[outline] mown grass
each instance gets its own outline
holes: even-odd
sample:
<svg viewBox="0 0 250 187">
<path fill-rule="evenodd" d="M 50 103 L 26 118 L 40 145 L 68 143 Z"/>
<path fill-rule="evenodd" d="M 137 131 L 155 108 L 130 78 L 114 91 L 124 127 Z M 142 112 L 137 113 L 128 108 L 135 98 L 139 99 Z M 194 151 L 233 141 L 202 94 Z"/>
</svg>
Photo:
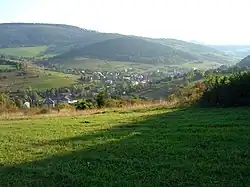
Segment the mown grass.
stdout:
<svg viewBox="0 0 250 187">
<path fill-rule="evenodd" d="M 0 121 L 0 186 L 250 186 L 250 181 L 250 152 L 249 145 L 250 139 L 249 108 L 233 109 L 186 109 L 180 110 L 156 108 L 116 111 L 83 116 L 21 120 L 6 120 Z"/>
<path fill-rule="evenodd" d="M 135 70 L 141 71 L 145 71 L 149 69 L 153 69 L 156 67 L 152 64 L 149 64 L 133 62 L 112 61 L 111 61 L 96 59 L 86 58 L 82 57 L 82 58 L 69 59 L 63 60 L 60 61 L 60 65 L 62 65 L 66 68 L 84 68 L 93 70 L 108 71 L 121 71 L 125 69 L 132 68 Z"/>
<path fill-rule="evenodd" d="M 13 65 L 0 65 L 0 69 L 15 69 L 15 66 Z"/>
<path fill-rule="evenodd" d="M 8 72 L 0 73 L 0 76 L 5 76 L 6 78 L 7 79 L 2 79 L 0 83 L 0 91 L 4 91 L 9 90 L 14 91 L 19 90 L 23 90 L 28 88 L 31 87 L 34 89 L 44 89 L 64 87 L 69 86 L 78 82 L 77 80 L 79 77 L 75 75 L 65 74 L 57 72 L 47 71 L 33 70 L 29 70 L 26 76 L 17 76 L 18 72 Z"/>
<path fill-rule="evenodd" d="M 181 66 L 184 68 L 187 68 L 192 69 L 190 68 L 195 68 L 203 70 L 205 70 L 213 68 L 219 68 L 222 64 L 210 61 L 203 61 L 201 62 L 193 62 L 185 63 Z"/>
<path fill-rule="evenodd" d="M 0 48 L 0 54 L 13 56 L 20 57 L 35 57 L 40 55 L 42 51 L 43 52 L 46 51 L 48 47 L 46 46 L 38 46 L 34 47 L 24 47 L 8 48 Z"/>
</svg>

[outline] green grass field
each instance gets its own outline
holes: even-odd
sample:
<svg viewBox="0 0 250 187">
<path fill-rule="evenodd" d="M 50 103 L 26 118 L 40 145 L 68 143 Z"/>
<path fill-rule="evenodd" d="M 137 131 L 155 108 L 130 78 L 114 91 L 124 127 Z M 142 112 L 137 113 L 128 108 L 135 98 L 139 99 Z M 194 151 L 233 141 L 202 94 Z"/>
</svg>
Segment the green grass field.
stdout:
<svg viewBox="0 0 250 187">
<path fill-rule="evenodd" d="M 10 72 L 0 73 L 0 76 L 4 76 L 8 77 L 5 79 L 1 79 L 0 84 L 0 91 L 4 91 L 8 90 L 10 91 L 23 90 L 28 88 L 31 87 L 34 89 L 41 89 L 56 88 L 69 86 L 78 82 L 77 80 L 79 77 L 75 75 L 65 74 L 57 72 L 47 71 L 39 71 L 31 70 L 33 71 L 29 71 L 27 75 L 23 76 L 17 76 L 17 72 Z"/>
<path fill-rule="evenodd" d="M 132 68 L 136 71 L 139 72 L 145 72 L 151 70 L 149 71 L 160 69 L 164 69 L 172 67 L 175 67 L 189 69 L 195 68 L 203 70 L 220 67 L 222 64 L 210 61 L 206 61 L 198 63 L 199 62 L 188 62 L 180 64 L 167 64 L 161 63 L 155 64 L 136 62 L 113 61 L 104 60 L 87 58 L 81 57 L 82 58 L 62 59 L 56 62 L 61 65 L 65 68 L 76 68 L 87 69 L 105 71 L 120 71 L 125 69 Z"/>
<path fill-rule="evenodd" d="M 14 69 L 17 68 L 13 65 L 0 65 L 0 69 Z"/>
<path fill-rule="evenodd" d="M 250 186 L 250 152 L 249 145 L 250 139 L 249 108 L 229 109 L 172 109 L 153 108 L 149 109 L 142 109 L 101 113 L 75 117 L 47 118 L 24 120 L 0 120 L 0 186 L 198 186 Z"/>
<path fill-rule="evenodd" d="M 94 70 L 111 71 L 120 71 L 125 69 L 132 68 L 139 71 L 145 71 L 149 69 L 153 69 L 156 67 L 152 64 L 149 64 L 133 62 L 127 62 L 115 61 L 111 61 L 96 59 L 85 58 L 81 57 L 83 58 L 77 58 L 68 60 L 64 60 L 60 61 L 60 64 L 64 66 L 66 68 L 81 68 Z"/>
<path fill-rule="evenodd" d="M 217 62 L 204 61 L 206 62 L 198 63 L 192 62 L 183 64 L 182 67 L 184 68 L 188 68 L 192 69 L 190 68 L 195 68 L 203 70 L 205 70 L 213 68 L 218 68 L 223 64 L 215 63 Z"/>
<path fill-rule="evenodd" d="M 177 86 L 182 84 L 183 82 L 183 80 L 179 79 L 177 79 L 170 82 L 162 82 L 159 84 L 155 84 L 153 87 L 138 93 L 135 93 L 135 95 L 137 95 L 148 98 L 153 99 L 166 99 L 169 94 L 172 91 L 170 90 L 176 89 Z"/>
<path fill-rule="evenodd" d="M 13 56 L 20 57 L 35 57 L 41 55 L 41 52 L 45 51 L 49 48 L 46 46 L 38 46 L 36 47 L 25 47 L 9 48 L 0 48 L 0 54 Z"/>
</svg>

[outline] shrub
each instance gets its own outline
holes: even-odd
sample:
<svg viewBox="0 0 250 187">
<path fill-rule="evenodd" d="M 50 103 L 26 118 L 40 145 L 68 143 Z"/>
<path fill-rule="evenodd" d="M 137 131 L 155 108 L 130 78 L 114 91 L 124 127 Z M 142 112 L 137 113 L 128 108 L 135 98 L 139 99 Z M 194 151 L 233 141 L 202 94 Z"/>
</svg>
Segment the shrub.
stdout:
<svg viewBox="0 0 250 187">
<path fill-rule="evenodd" d="M 197 82 L 194 86 L 190 87 L 185 87 L 181 88 L 177 91 L 174 93 L 169 95 L 167 101 L 171 102 L 169 103 L 174 103 L 178 106 L 182 107 L 196 104 L 201 98 L 206 88 L 205 84 L 201 82 Z"/>
<path fill-rule="evenodd" d="M 85 101 L 79 101 L 81 102 L 77 102 L 75 105 L 76 109 L 79 110 L 84 110 L 92 107 L 92 103 L 89 103 Z"/>
<path fill-rule="evenodd" d="M 138 104 L 144 102 L 144 101 L 137 99 L 108 99 L 107 101 L 106 99 L 105 106 L 105 107 L 112 108 L 114 108 L 119 107 L 119 108 L 123 107 L 132 106 L 136 104 Z"/>
<path fill-rule="evenodd" d="M 15 102 L 8 97 L 8 95 L 4 94 L 0 94 L 0 113 L 7 112 L 13 112 L 17 111 L 18 108 L 16 107 Z"/>
<path fill-rule="evenodd" d="M 104 91 L 101 91 L 97 96 L 96 100 L 98 108 L 99 107 L 103 107 L 105 104 L 105 100 Z"/>
<path fill-rule="evenodd" d="M 36 111 L 36 114 L 46 114 L 50 113 L 50 109 L 46 108 L 44 108 L 40 109 L 37 113 Z"/>
<path fill-rule="evenodd" d="M 206 78 L 205 85 L 206 83 L 206 88 L 201 98 L 199 103 L 203 106 L 229 107 L 248 106 L 250 106 L 250 71 L 248 72 L 241 72 L 225 76 L 212 76 L 207 79 Z"/>
</svg>

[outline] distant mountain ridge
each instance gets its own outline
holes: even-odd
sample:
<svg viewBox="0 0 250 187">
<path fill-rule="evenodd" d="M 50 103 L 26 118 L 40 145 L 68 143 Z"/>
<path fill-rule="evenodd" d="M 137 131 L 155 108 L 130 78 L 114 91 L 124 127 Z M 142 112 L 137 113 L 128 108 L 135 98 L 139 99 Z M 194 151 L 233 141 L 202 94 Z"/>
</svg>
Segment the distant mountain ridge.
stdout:
<svg viewBox="0 0 250 187">
<path fill-rule="evenodd" d="M 250 55 L 250 45 L 212 45 L 211 47 L 224 52 L 226 54 L 239 57 L 243 58 L 244 57 L 248 55 Z"/>
<path fill-rule="evenodd" d="M 74 26 L 59 24 L 26 23 L 4 23 L 0 25 L 0 48 L 27 46 L 41 46 L 46 45 L 48 48 L 45 54 L 60 54 L 56 59 L 64 58 L 87 57 L 113 60 L 132 61 L 136 61 L 149 63 L 153 63 L 157 62 L 162 63 L 184 63 L 188 61 L 205 60 L 221 63 L 229 63 L 230 59 L 220 51 L 210 47 L 173 39 L 156 39 L 134 36 L 129 36 L 113 33 L 102 33 L 81 28 Z"/>
</svg>

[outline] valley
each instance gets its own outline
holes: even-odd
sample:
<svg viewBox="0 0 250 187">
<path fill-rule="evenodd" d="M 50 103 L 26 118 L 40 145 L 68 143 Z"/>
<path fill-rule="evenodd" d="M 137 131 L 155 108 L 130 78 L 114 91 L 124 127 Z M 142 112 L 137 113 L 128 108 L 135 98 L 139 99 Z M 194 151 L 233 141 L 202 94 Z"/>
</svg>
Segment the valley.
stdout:
<svg viewBox="0 0 250 187">
<path fill-rule="evenodd" d="M 23 64 L 29 68 L 20 70 L 5 64 L 1 64 L 0 83 L 0 91 L 15 94 L 29 89 L 36 90 L 39 96 L 45 90 L 78 87 L 84 90 L 76 93 L 68 93 L 74 95 L 73 99 L 79 99 L 83 97 L 88 98 L 94 97 L 105 86 L 109 94 L 116 97 L 128 97 L 135 96 L 150 99 L 166 99 L 168 95 L 177 90 L 179 85 L 186 85 L 198 79 L 190 78 L 190 73 L 196 71 L 200 72 L 212 69 L 217 69 L 221 66 L 231 66 L 238 62 L 238 57 L 225 55 L 223 52 L 208 46 L 201 45 L 173 39 L 155 39 L 109 33 L 107 34 L 91 31 L 68 25 L 38 24 L 0 24 L 1 44 L 0 52 L 1 58 Z M 90 90 L 86 91 L 84 87 L 89 87 Z M 36 37 L 33 35 L 36 30 Z M 51 94 L 46 97 L 53 97 Z"/>
<path fill-rule="evenodd" d="M 175 17 L 171 15 L 169 21 L 165 9 L 151 15 L 147 10 L 143 18 L 150 17 L 145 23 L 147 30 L 140 19 L 137 24 L 143 29 L 142 36 L 128 35 L 116 33 L 105 33 L 64 24 L 26 23 L 0 23 L 0 186 L 150 186 L 250 186 L 249 148 L 250 134 L 249 116 L 250 98 L 250 65 L 249 46 L 220 45 L 209 45 L 195 40 L 191 42 L 170 38 L 158 38 L 142 37 L 154 30 L 167 36 L 171 36 L 171 22 Z M 180 20 L 191 15 L 189 7 L 177 5 L 185 8 L 178 12 L 175 16 L 185 14 L 179 21 L 173 21 L 181 27 L 172 33 L 184 32 L 177 38 L 215 37 L 217 32 L 214 26 L 209 26 L 213 31 L 206 28 L 211 11 L 207 15 L 207 19 L 203 19 L 193 31 L 191 22 L 204 15 L 193 11 L 194 16 L 185 23 Z M 63 21 L 68 20 L 75 13 L 74 21 L 84 20 L 94 24 L 94 15 L 88 17 L 80 16 L 88 13 L 88 7 L 82 6 L 80 11 L 68 13 L 70 9 L 80 2 L 69 3 L 65 10 L 61 7 L 65 2 L 60 1 L 60 8 L 56 1 L 48 1 L 42 16 L 53 22 L 58 12 L 63 11 L 66 16 Z M 111 27 L 107 22 L 116 20 L 111 28 L 115 30 L 115 26 L 122 23 L 125 27 L 125 18 L 114 20 L 118 13 L 112 10 L 103 14 L 105 27 Z M 160 27 L 154 28 L 157 19 L 153 19 L 159 13 L 165 16 Z M 39 6 L 26 11 L 29 17 L 35 13 Z M 135 19 L 130 19 L 129 24 L 132 30 L 136 25 L 131 24 Z M 138 2 L 133 2 L 129 9 L 133 9 Z M 138 10 L 145 8 L 141 6 L 135 11 L 139 18 Z M 13 12 L 25 11 L 25 7 Z M 109 14 L 113 20 L 104 18 Z M 127 17 L 134 13 L 122 14 Z M 155 23 L 150 22 L 151 16 Z M 212 9 L 217 8 L 213 4 Z"/>
</svg>

